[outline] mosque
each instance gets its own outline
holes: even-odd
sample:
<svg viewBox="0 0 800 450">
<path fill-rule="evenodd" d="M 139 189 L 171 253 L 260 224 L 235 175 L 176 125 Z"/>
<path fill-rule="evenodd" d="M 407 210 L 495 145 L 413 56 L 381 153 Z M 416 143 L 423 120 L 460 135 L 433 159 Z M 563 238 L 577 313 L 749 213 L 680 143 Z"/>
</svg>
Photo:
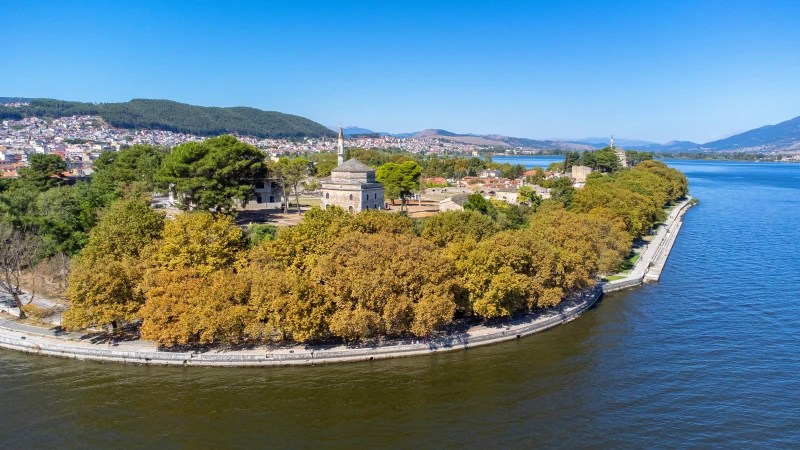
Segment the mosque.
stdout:
<svg viewBox="0 0 800 450">
<path fill-rule="evenodd" d="M 321 179 L 321 208 L 326 209 L 330 206 L 337 206 L 347 211 L 355 213 L 371 209 L 382 209 L 384 202 L 384 192 L 383 185 L 375 180 L 376 170 L 354 158 L 344 161 L 344 140 L 343 131 L 340 126 L 338 141 L 338 166 L 331 171 L 331 176 Z"/>
</svg>

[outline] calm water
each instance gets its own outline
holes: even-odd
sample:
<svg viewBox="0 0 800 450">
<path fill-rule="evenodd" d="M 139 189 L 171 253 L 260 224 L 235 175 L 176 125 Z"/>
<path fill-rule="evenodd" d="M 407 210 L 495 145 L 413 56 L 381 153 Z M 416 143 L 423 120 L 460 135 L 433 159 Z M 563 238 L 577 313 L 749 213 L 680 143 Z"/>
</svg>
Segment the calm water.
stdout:
<svg viewBox="0 0 800 450">
<path fill-rule="evenodd" d="M 267 369 L 169 368 L 108 365 L 26 355 L 0 350 L 0 441 L 5 448 L 157 445 L 206 448 L 219 446 L 428 447 L 664 447 L 669 446 L 800 447 L 800 241 L 800 165 L 669 161 L 691 178 L 691 191 L 702 203 L 690 210 L 660 283 L 609 296 L 578 320 L 553 330 L 509 343 L 434 356 L 332 366 Z"/>
</svg>

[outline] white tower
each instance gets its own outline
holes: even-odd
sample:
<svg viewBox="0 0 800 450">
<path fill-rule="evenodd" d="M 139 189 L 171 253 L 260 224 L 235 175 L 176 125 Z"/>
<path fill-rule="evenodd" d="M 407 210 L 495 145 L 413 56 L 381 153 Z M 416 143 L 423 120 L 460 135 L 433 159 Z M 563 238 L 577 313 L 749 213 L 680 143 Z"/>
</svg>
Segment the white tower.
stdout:
<svg viewBox="0 0 800 450">
<path fill-rule="evenodd" d="M 344 141 L 343 130 L 341 126 L 340 127 L 338 138 L 338 165 L 342 165 L 344 161 Z"/>
<path fill-rule="evenodd" d="M 610 148 L 613 149 L 615 148 L 614 145 L 613 135 L 611 135 L 610 144 Z"/>
</svg>

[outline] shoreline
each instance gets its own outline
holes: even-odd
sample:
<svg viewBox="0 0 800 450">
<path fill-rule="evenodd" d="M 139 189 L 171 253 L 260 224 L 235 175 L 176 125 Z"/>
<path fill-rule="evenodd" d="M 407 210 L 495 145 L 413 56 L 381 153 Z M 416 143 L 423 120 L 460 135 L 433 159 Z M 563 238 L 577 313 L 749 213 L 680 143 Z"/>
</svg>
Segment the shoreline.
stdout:
<svg viewBox="0 0 800 450">
<path fill-rule="evenodd" d="M 0 319 L 0 348 L 33 354 L 89 361 L 149 365 L 219 367 L 254 367 L 328 364 L 396 358 L 431 354 L 499 343 L 540 332 L 576 319 L 595 304 L 604 293 L 639 286 L 648 281 L 657 281 L 680 229 L 683 215 L 690 207 L 691 195 L 673 210 L 626 278 L 609 282 L 598 282 L 592 289 L 567 297 L 555 308 L 529 314 L 494 325 L 475 325 L 464 331 L 445 337 L 435 338 L 423 343 L 416 341 L 378 346 L 353 347 L 342 345 L 332 347 L 320 346 L 298 346 L 276 349 L 264 345 L 244 350 L 214 350 L 203 352 L 189 351 L 183 352 L 159 351 L 156 344 L 144 341 L 122 342 L 116 347 L 105 349 L 101 345 L 77 339 L 77 335 L 66 333 L 58 335 L 46 328 L 21 324 Z"/>
</svg>

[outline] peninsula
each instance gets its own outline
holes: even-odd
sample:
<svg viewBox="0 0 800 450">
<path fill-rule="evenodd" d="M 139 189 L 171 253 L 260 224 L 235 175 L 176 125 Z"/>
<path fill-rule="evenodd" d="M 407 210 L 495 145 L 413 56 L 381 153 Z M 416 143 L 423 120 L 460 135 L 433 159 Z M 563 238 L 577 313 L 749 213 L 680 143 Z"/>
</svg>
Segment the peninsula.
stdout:
<svg viewBox="0 0 800 450">
<path fill-rule="evenodd" d="M 58 162 L 39 155 L 3 196 L 28 192 L 49 202 L 50 196 L 69 195 L 76 206 L 85 205 L 87 196 L 99 203 L 79 233 L 71 240 L 44 226 L 35 236 L 13 226 L 4 228 L 33 282 L 43 263 L 52 269 L 63 251 L 76 254 L 65 277 L 67 308 L 59 312 L 60 334 L 21 339 L 5 336 L 4 345 L 20 349 L 49 349 L 47 354 L 77 355 L 71 344 L 39 341 L 87 336 L 135 347 L 121 358 L 127 361 L 210 361 L 211 355 L 244 355 L 260 364 L 291 360 L 311 352 L 313 363 L 339 358 L 377 358 L 458 348 L 523 336 L 573 319 L 592 305 L 606 288 L 621 285 L 619 278 L 641 284 L 649 264 L 665 256 L 677 219 L 689 202 L 686 176 L 644 155 L 623 151 L 612 144 L 601 150 L 568 153 L 563 163 L 528 171 L 484 161 L 454 158 L 452 168 L 467 162 L 464 179 L 479 174 L 464 201 L 437 214 L 413 217 L 408 212 L 411 195 L 421 195 L 422 171 L 449 163 L 440 159 L 400 155 L 374 169 L 368 165 L 377 154 L 350 148 L 347 162 L 340 131 L 338 165 L 329 181 L 322 180 L 321 205 L 302 212 L 294 226 L 243 225 L 235 219 L 261 187 L 278 185 L 288 214 L 289 192 L 314 183 L 312 169 L 320 176 L 321 168 L 301 158 L 265 162 L 262 152 L 229 136 L 182 144 L 170 150 L 139 145 L 101 156 L 89 183 L 67 186 L 58 176 Z M 19 292 L 27 286 L 22 282 L 7 291 L 21 316 L 42 317 L 42 304 Z M 151 192 L 167 192 L 180 210 L 165 218 Z M 516 195 L 495 188 L 505 172 L 518 174 Z M 598 280 L 615 272 L 634 256 L 638 268 L 605 284 Z M 376 197 L 401 200 L 400 213 L 385 210 Z M 643 254 L 631 253 L 632 243 L 652 239 Z M 35 263 L 33 257 L 49 251 L 55 256 Z M 82 218 L 80 207 L 64 214 Z"/>
</svg>

